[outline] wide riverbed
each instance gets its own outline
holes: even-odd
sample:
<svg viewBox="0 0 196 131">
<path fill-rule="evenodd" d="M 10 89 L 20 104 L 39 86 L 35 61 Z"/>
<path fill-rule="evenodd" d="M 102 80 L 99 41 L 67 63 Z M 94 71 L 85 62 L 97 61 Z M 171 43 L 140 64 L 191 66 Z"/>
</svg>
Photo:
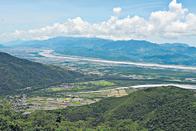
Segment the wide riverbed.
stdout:
<svg viewBox="0 0 196 131">
<path fill-rule="evenodd" d="M 50 58 L 65 60 L 80 61 L 85 61 L 97 63 L 113 64 L 126 65 L 132 65 L 140 67 L 149 68 L 158 68 L 162 69 L 160 68 L 167 69 L 172 69 L 187 70 L 196 72 L 196 67 L 187 66 L 175 65 L 156 64 L 150 63 L 143 63 L 135 62 L 121 61 L 117 61 L 107 60 L 92 58 L 83 57 L 71 56 L 66 56 L 59 54 L 55 53 L 53 50 L 44 50 L 38 53 L 40 54 L 38 55 Z"/>
</svg>

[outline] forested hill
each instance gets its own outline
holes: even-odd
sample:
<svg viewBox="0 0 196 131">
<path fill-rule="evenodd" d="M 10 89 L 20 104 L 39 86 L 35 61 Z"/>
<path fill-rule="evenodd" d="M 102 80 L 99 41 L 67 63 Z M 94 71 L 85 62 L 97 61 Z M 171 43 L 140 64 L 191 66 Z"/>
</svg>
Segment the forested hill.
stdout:
<svg viewBox="0 0 196 131">
<path fill-rule="evenodd" d="M 78 107 L 69 107 L 65 109 L 56 110 L 50 111 L 36 111 L 27 116 L 25 116 L 10 109 L 7 104 L 1 104 L 0 109 L 0 120 L 2 124 L 0 124 L 0 130 L 49 130 L 60 130 L 75 131 L 79 130 L 100 131 L 196 131 L 196 95 L 195 91 L 188 90 L 172 87 L 161 87 L 159 88 L 151 88 L 143 90 L 139 90 L 127 96 L 119 98 L 108 98 L 96 103 L 89 105 Z"/>
<path fill-rule="evenodd" d="M 37 88 L 49 86 L 49 85 L 64 82 L 68 82 L 77 80 L 79 78 L 81 79 L 82 74 L 76 72 L 63 69 L 52 66 L 49 66 L 34 62 L 33 62 L 26 60 L 17 58 L 6 53 L 4 53 L 0 52 L 0 89 L 1 95 L 6 94 L 15 93 L 20 90 L 28 87 Z"/>
<path fill-rule="evenodd" d="M 124 97 L 118 98 L 110 98 L 106 99 L 94 104 L 77 108 L 79 107 L 68 108 L 64 111 L 60 111 L 61 116 L 62 114 L 62 119 L 66 119 L 73 122 L 77 122 L 81 120 L 87 121 L 92 127 L 96 127 L 100 126 L 100 127 L 109 129 L 114 130 L 141 130 L 145 128 L 150 131 L 159 131 L 157 130 L 164 131 L 196 131 L 196 95 L 195 91 L 187 90 L 174 87 L 158 87 L 156 88 L 151 88 L 143 90 L 140 90 L 129 95 Z"/>
</svg>

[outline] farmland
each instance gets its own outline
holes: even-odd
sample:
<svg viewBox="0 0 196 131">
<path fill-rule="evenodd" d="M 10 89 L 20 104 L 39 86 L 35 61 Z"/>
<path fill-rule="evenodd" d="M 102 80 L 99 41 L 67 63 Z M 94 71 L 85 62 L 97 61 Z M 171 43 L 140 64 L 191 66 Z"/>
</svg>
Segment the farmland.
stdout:
<svg viewBox="0 0 196 131">
<path fill-rule="evenodd" d="M 25 105 L 29 105 L 24 108 L 30 111 L 32 110 L 45 109 L 49 110 L 58 109 L 64 108 L 70 106 L 79 106 L 94 103 L 108 97 L 122 97 L 134 92 L 139 89 L 132 88 L 132 86 L 144 85 L 159 84 L 174 84 L 189 85 L 194 86 L 196 83 L 195 79 L 196 75 L 196 71 L 174 69 L 151 67 L 142 67 L 134 65 L 102 63 L 103 62 L 81 60 L 77 59 L 72 59 L 73 57 L 68 56 L 64 58 L 59 53 L 57 58 L 50 57 L 39 55 L 47 50 L 39 49 L 32 49 L 28 48 L 20 49 L 16 48 L 14 49 L 3 49 L 6 51 L 16 56 L 34 61 L 39 62 L 50 65 L 59 66 L 59 67 L 68 69 L 72 71 L 76 71 L 87 76 L 87 79 L 83 81 L 73 82 L 69 82 L 57 84 L 43 88 L 39 87 L 35 90 L 28 88 L 28 92 L 22 91 L 21 95 L 24 94 L 28 96 L 25 99 Z M 23 107 L 24 103 L 22 104 L 17 104 Z"/>
</svg>

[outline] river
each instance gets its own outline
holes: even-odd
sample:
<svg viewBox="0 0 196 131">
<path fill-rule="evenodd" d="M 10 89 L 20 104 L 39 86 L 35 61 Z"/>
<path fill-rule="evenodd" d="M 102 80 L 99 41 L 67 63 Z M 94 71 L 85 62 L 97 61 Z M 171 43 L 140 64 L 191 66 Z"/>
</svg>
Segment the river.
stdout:
<svg viewBox="0 0 196 131">
<path fill-rule="evenodd" d="M 141 63 L 137 62 L 121 61 L 117 61 L 107 60 L 92 58 L 83 57 L 71 56 L 66 56 L 55 53 L 53 50 L 44 50 L 40 52 L 39 51 L 39 55 L 42 55 L 40 56 L 51 58 L 63 60 L 82 61 L 85 61 L 97 63 L 113 64 L 122 65 L 133 65 L 139 67 L 149 68 L 172 69 L 187 70 L 196 72 L 196 67 L 189 66 L 175 65 L 156 64 L 152 63 Z"/>
</svg>

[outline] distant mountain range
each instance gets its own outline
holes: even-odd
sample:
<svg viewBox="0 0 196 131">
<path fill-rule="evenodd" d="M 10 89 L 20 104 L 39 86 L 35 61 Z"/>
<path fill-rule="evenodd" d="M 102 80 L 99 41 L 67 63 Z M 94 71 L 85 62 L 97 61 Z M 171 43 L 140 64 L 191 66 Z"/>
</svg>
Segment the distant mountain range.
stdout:
<svg viewBox="0 0 196 131">
<path fill-rule="evenodd" d="M 170 64 L 185 65 L 196 66 L 196 49 L 195 47 L 191 47 L 185 44 L 175 43 L 171 44 L 169 43 L 163 44 L 159 44 L 153 43 L 146 41 L 136 40 L 120 41 L 116 41 L 94 38 L 80 38 L 60 37 L 56 37 L 58 38 L 47 39 L 49 40 L 33 41 L 23 41 L 11 42 L 7 45 L 11 45 L 11 47 L 22 47 L 45 48 L 52 49 L 59 53 L 67 55 L 71 55 L 89 57 L 99 58 L 103 59 L 112 60 L 126 61 L 143 62 L 155 63 L 166 64 Z"/>
<path fill-rule="evenodd" d="M 1 95 L 6 94 L 10 94 L 20 92 L 25 89 L 31 88 L 33 89 L 46 87 L 50 85 L 65 82 L 71 82 L 77 80 L 78 78 L 82 79 L 83 77 L 82 78 L 83 75 L 77 72 L 67 70 L 59 68 L 53 66 L 49 66 L 34 62 L 33 62 L 26 60 L 17 58 L 10 55 L 9 54 L 0 52 L 0 89 Z"/>
<path fill-rule="evenodd" d="M 0 44 L 0 48 L 3 48 L 4 46 Z"/>
</svg>

